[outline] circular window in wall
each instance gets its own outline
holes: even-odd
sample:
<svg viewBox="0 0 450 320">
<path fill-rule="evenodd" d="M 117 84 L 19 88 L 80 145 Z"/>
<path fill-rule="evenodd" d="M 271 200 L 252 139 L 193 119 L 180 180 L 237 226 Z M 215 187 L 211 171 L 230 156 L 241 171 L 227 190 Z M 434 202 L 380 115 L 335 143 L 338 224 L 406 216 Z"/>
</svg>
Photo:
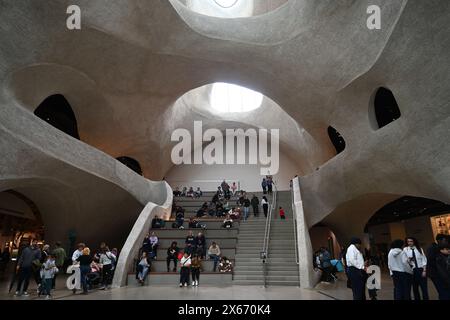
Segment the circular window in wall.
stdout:
<svg viewBox="0 0 450 320">
<path fill-rule="evenodd" d="M 247 88 L 236 85 L 225 83 L 215 83 L 212 88 L 210 100 L 211 106 L 216 112 L 225 113 L 248 112 L 257 109 L 261 106 L 263 99 L 263 95 L 260 93 Z"/>
</svg>

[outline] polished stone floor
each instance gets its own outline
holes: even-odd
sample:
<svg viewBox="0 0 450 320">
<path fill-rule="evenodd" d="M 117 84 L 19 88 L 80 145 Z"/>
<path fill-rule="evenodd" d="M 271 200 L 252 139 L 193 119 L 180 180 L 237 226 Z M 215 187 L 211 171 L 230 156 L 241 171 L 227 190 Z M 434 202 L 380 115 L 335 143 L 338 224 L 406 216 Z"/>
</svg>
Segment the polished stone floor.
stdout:
<svg viewBox="0 0 450 320">
<path fill-rule="evenodd" d="M 57 283 L 57 287 L 53 294 L 54 300 L 175 300 L 254 300 L 352 300 L 352 295 L 351 290 L 346 287 L 345 274 L 339 274 L 340 280 L 333 284 L 321 283 L 317 285 L 315 289 L 304 289 L 297 287 L 272 287 L 264 288 L 260 286 L 227 286 L 221 287 L 204 285 L 206 286 L 179 288 L 176 283 L 174 286 L 128 287 L 103 291 L 99 290 L 93 290 L 88 295 L 74 294 L 65 287 L 65 276 L 59 276 Z M 33 300 L 44 299 L 37 296 L 36 285 L 35 281 L 31 280 L 28 292 L 30 293 L 30 297 L 14 297 L 15 287 L 9 294 L 8 291 L 10 280 L 10 273 L 0 274 L 0 300 Z M 393 292 L 393 285 L 388 275 L 384 272 L 381 283 L 382 289 L 378 291 L 378 300 L 392 300 Z M 437 300 L 437 294 L 433 285 L 429 282 L 430 299 Z"/>
</svg>

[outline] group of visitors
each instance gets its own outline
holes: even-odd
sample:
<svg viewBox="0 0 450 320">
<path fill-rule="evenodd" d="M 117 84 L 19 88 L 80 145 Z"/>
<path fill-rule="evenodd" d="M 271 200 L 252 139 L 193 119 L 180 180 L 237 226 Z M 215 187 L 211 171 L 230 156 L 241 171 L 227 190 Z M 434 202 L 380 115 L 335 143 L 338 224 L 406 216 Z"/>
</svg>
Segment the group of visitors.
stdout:
<svg viewBox="0 0 450 320">
<path fill-rule="evenodd" d="M 274 182 L 273 181 L 273 177 L 270 175 L 268 175 L 262 180 L 261 185 L 263 190 L 263 194 L 272 194 L 273 192 L 273 186 Z"/>
<path fill-rule="evenodd" d="M 55 249 L 51 252 L 49 244 L 38 244 L 38 240 L 32 239 L 28 242 L 24 242 L 22 247 L 20 249 L 19 256 L 15 270 L 17 281 L 15 296 L 28 296 L 28 289 L 30 278 L 33 277 L 36 282 L 38 295 L 45 295 L 47 299 L 51 299 L 51 290 L 55 288 L 57 275 L 60 270 L 62 271 L 65 263 L 66 253 L 62 247 L 60 242 L 56 242 Z"/>
<path fill-rule="evenodd" d="M 72 263 L 80 266 L 80 279 L 82 287 L 82 294 L 88 294 L 88 290 L 92 289 L 94 285 L 99 284 L 101 290 L 109 289 L 111 286 L 114 273 L 118 258 L 118 250 L 115 248 L 110 250 L 106 243 L 102 242 L 99 249 L 94 253 L 92 253 L 90 248 L 83 243 L 79 243 L 76 250 L 72 253 Z M 77 291 L 74 288 L 74 293 Z"/>
<path fill-rule="evenodd" d="M 100 249 L 92 256 L 90 250 L 82 243 L 78 244 L 77 248 L 74 252 L 70 261 L 65 250 L 59 241 L 55 243 L 55 247 L 52 251 L 50 245 L 46 244 L 38 244 L 37 239 L 31 239 L 30 243 L 25 243 L 19 254 L 16 267 L 17 281 L 16 296 L 29 296 L 28 289 L 30 278 L 34 276 L 37 286 L 37 290 L 38 296 L 44 295 L 49 300 L 52 296 L 51 291 L 55 289 L 56 281 L 58 274 L 64 273 L 68 264 L 72 263 L 80 266 L 81 282 L 83 289 L 83 293 L 87 294 L 88 288 L 92 286 L 96 280 L 104 285 L 99 289 L 104 289 L 111 284 L 116 261 L 117 261 L 117 249 L 109 250 L 108 246 L 104 243 L 100 244 Z"/>
<path fill-rule="evenodd" d="M 190 229 L 186 237 L 183 250 L 180 249 L 177 241 L 173 241 L 167 251 L 166 263 L 167 265 L 167 272 L 177 272 L 177 265 L 180 264 L 180 286 L 187 286 L 189 282 L 189 275 L 192 274 L 192 286 L 199 286 L 200 272 L 203 270 L 202 265 L 202 261 L 208 258 L 213 262 L 213 273 L 218 267 L 219 272 L 232 272 L 232 262 L 227 258 L 222 256 L 220 248 L 216 242 L 212 242 L 208 249 L 206 245 L 206 238 L 201 231 L 196 236 Z M 136 265 L 136 278 L 139 283 L 143 285 L 151 269 L 152 261 L 157 259 L 157 249 L 159 245 L 159 240 L 155 233 L 153 232 L 145 237 L 140 251 L 141 253 Z M 173 269 L 170 268 L 173 261 Z"/>
<path fill-rule="evenodd" d="M 431 280 L 436 288 L 440 300 L 450 300 L 450 253 L 449 246 L 450 238 L 448 235 L 438 234 L 436 240 L 426 252 L 421 247 L 417 239 L 413 237 L 408 237 L 404 240 L 398 239 L 393 241 L 388 256 L 388 267 L 394 286 L 394 290 L 393 294 L 394 300 L 411 300 L 411 290 L 415 300 L 429 300 L 427 278 Z M 347 249 L 344 258 L 345 269 L 349 280 L 348 285 L 352 290 L 354 300 L 366 300 L 365 292 L 366 282 L 368 277 L 367 270 L 369 263 L 368 259 L 364 257 L 360 238 L 352 238 L 350 245 Z M 376 291 L 373 289 L 368 292 L 372 299 L 376 299 Z"/>
<path fill-rule="evenodd" d="M 391 276 L 394 283 L 394 300 L 411 300 L 411 289 L 412 289 L 415 300 L 429 300 L 427 278 L 430 278 L 438 292 L 440 300 L 450 300 L 450 267 L 449 244 L 450 237 L 447 235 L 439 234 L 436 238 L 436 242 L 425 253 L 416 238 L 409 237 L 404 241 L 400 239 L 393 241 L 388 257 L 388 264 Z"/>
</svg>

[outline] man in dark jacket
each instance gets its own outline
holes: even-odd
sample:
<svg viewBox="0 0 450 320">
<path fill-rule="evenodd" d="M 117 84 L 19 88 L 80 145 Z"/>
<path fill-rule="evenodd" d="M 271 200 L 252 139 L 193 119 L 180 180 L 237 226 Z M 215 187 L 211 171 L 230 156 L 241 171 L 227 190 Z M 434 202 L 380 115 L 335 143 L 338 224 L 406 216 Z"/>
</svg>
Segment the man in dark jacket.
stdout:
<svg viewBox="0 0 450 320">
<path fill-rule="evenodd" d="M 259 200 L 257 196 L 255 195 L 253 195 L 251 202 L 251 204 L 253 208 L 254 215 L 256 218 L 259 214 Z"/>
<path fill-rule="evenodd" d="M 427 266 L 426 271 L 427 275 L 431 280 L 436 288 L 438 292 L 440 299 L 446 295 L 446 290 L 445 286 L 438 276 L 437 263 L 437 258 L 440 254 L 440 248 L 445 247 L 448 243 L 448 239 L 449 237 L 443 234 L 438 234 L 436 237 L 436 243 L 434 243 L 428 248 L 426 256 L 427 258 Z"/>
<path fill-rule="evenodd" d="M 33 273 L 33 264 L 40 262 L 41 256 L 41 252 L 37 245 L 37 240 L 31 240 L 31 245 L 25 248 L 22 252 L 18 261 L 17 266 L 16 272 L 18 272 L 19 279 L 18 282 L 16 292 L 15 294 L 19 296 L 23 294 L 24 296 L 28 296 L 27 290 L 28 288 L 30 278 Z M 23 283 L 23 288 L 21 287 Z"/>
<path fill-rule="evenodd" d="M 246 196 L 244 199 L 243 205 L 244 207 L 244 221 L 246 221 L 248 217 L 249 213 L 250 201 Z"/>
</svg>

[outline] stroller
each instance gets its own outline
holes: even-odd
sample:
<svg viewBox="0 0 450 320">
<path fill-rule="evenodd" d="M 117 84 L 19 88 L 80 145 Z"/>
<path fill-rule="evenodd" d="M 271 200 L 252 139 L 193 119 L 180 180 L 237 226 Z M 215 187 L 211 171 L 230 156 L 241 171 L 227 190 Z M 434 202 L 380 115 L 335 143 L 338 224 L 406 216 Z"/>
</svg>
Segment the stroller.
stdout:
<svg viewBox="0 0 450 320">
<path fill-rule="evenodd" d="M 329 275 L 332 282 L 334 282 L 338 280 L 337 273 L 339 272 L 343 272 L 344 270 L 344 268 L 342 262 L 339 260 L 333 259 L 335 260 L 330 260 L 332 267 Z"/>
</svg>

